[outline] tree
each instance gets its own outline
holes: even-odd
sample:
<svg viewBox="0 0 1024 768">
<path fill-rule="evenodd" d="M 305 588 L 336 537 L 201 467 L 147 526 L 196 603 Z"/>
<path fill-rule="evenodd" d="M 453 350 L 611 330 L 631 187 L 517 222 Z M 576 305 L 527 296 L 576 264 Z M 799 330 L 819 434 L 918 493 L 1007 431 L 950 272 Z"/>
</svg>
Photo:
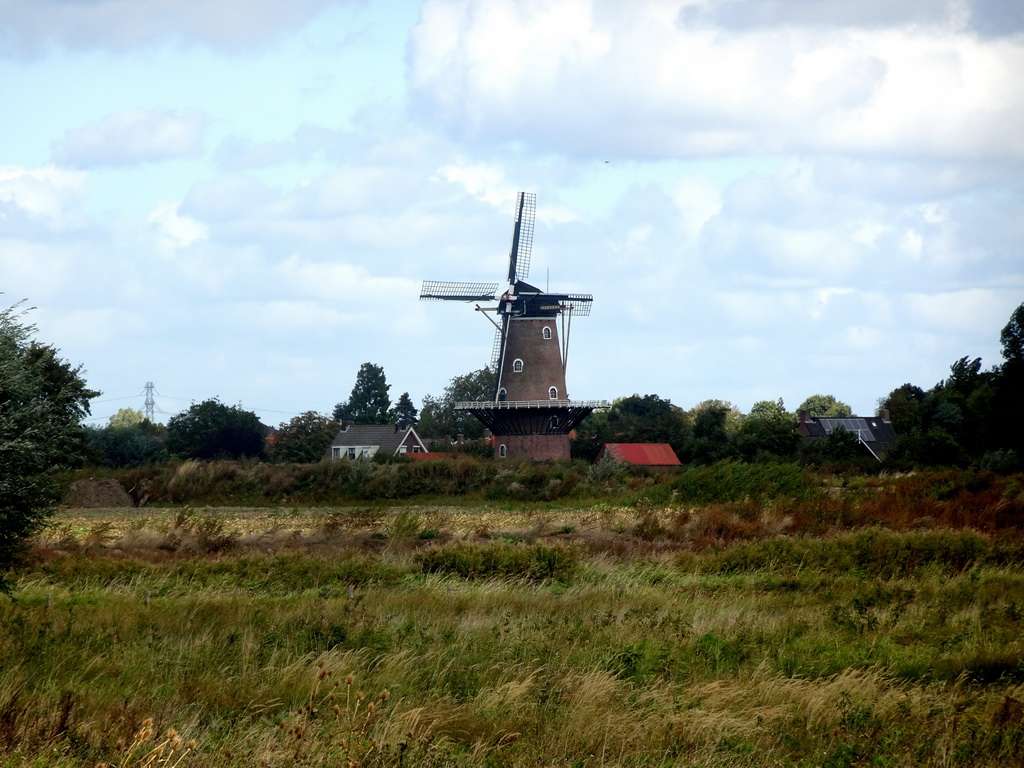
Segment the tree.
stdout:
<svg viewBox="0 0 1024 768">
<path fill-rule="evenodd" d="M 832 395 L 815 394 L 809 397 L 798 407 L 797 412 L 808 411 L 812 416 L 824 418 L 845 418 L 851 416 L 852 412 L 850 406 L 838 400 Z"/>
<path fill-rule="evenodd" d="M 736 446 L 732 438 L 739 426 L 738 422 L 743 418 L 740 412 L 730 403 L 718 400 L 707 400 L 690 410 L 690 414 L 693 419 L 693 438 L 688 445 L 685 453 L 687 460 L 702 464 L 710 464 L 736 455 Z M 734 428 L 730 429 L 730 415 Z"/>
<path fill-rule="evenodd" d="M 2 575 L 21 562 L 28 537 L 39 531 L 60 500 L 61 490 L 55 478 L 56 471 L 81 464 L 87 452 L 84 430 L 79 421 L 90 413 L 89 401 L 100 394 L 88 388 L 83 378 L 81 366 L 73 367 L 58 357 L 56 350 L 31 340 L 36 328 L 23 322 L 19 305 L 0 311 L 0 591 L 10 591 L 11 585 Z"/>
<path fill-rule="evenodd" d="M 666 399 L 655 394 L 641 395 L 635 394 L 627 397 L 616 399 L 608 410 L 593 412 L 577 428 L 575 438 L 570 441 L 571 456 L 593 462 L 604 443 L 643 443 L 648 442 L 669 443 L 677 455 L 681 455 L 690 436 L 690 426 L 686 413 Z"/>
<path fill-rule="evenodd" d="M 169 456 L 165 443 L 162 427 L 145 420 L 138 424 L 123 426 L 116 426 L 112 424 L 102 428 L 91 427 L 86 429 L 89 445 L 99 463 L 106 467 L 115 468 L 138 467 L 167 460 Z"/>
<path fill-rule="evenodd" d="M 333 416 L 336 421 L 349 421 L 359 424 L 384 424 L 388 422 L 390 405 L 391 405 L 388 393 L 390 386 L 387 382 L 383 368 L 370 362 L 362 364 L 357 374 L 355 383 L 348 400 L 339 403 L 334 407 Z"/>
<path fill-rule="evenodd" d="M 167 448 L 172 454 L 183 457 L 201 459 L 258 457 L 263 455 L 266 428 L 254 413 L 244 410 L 237 406 L 227 406 L 214 398 L 193 405 L 187 410 L 170 418 L 167 425 Z"/>
<path fill-rule="evenodd" d="M 141 424 L 144 420 L 144 415 L 141 409 L 122 408 L 109 417 L 109 426 L 116 428 L 129 427 Z"/>
<path fill-rule="evenodd" d="M 1024 366 L 1024 303 L 1021 303 L 1012 314 L 1006 326 L 1001 330 L 1000 337 L 1002 355 L 1007 364 Z"/>
<path fill-rule="evenodd" d="M 391 420 L 396 424 L 404 422 L 417 422 L 418 411 L 412 402 L 408 392 L 403 392 L 391 412 Z"/>
<path fill-rule="evenodd" d="M 308 411 L 293 418 L 288 423 L 281 426 L 274 436 L 269 452 L 271 460 L 278 462 L 311 463 L 321 460 L 342 426 L 337 421 L 314 411 Z"/>
<path fill-rule="evenodd" d="M 1024 302 L 1012 314 L 1008 323 L 1001 331 L 1000 338 L 1004 362 L 996 374 L 993 383 L 994 390 L 993 413 L 999 424 L 993 425 L 989 432 L 996 447 L 1015 452 L 1019 461 L 1024 462 L 1024 399 L 1021 395 L 1024 390 Z"/>
<path fill-rule="evenodd" d="M 429 395 L 425 396 L 420 410 L 417 431 L 422 436 L 434 438 L 461 435 L 468 439 L 480 439 L 484 433 L 484 427 L 470 412 L 454 410 L 456 403 L 463 401 L 490 401 L 494 398 L 495 374 L 488 366 L 479 370 L 452 378 L 442 395 L 435 397 Z"/>
<path fill-rule="evenodd" d="M 800 439 L 796 431 L 795 417 L 786 411 L 782 398 L 776 401 L 759 401 L 754 404 L 737 433 L 736 438 L 737 447 L 744 459 L 751 460 L 761 457 L 794 458 L 799 449 Z"/>
<path fill-rule="evenodd" d="M 889 411 L 889 419 L 897 435 L 909 434 L 913 429 L 919 427 L 921 423 L 920 408 L 927 394 L 921 388 L 909 383 L 906 383 L 890 392 L 885 398 L 879 400 L 878 407 L 879 416 L 883 410 Z"/>
</svg>

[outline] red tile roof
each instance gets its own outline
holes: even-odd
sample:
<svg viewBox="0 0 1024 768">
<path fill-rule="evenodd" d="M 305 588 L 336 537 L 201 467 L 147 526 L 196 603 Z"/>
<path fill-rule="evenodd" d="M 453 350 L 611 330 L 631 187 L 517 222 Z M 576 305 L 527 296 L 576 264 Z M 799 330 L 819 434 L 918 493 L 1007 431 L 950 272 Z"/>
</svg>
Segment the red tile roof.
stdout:
<svg viewBox="0 0 1024 768">
<path fill-rule="evenodd" d="M 681 463 L 668 443 L 611 443 L 605 445 L 603 451 L 608 453 L 618 461 L 637 465 L 660 466 L 677 466 Z"/>
</svg>

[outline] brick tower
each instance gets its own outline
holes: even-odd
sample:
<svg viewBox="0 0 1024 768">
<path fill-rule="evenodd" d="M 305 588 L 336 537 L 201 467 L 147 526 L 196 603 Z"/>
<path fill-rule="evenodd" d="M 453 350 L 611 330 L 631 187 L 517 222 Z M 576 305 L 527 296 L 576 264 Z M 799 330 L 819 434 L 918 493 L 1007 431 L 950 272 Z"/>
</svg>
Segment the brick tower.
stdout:
<svg viewBox="0 0 1024 768">
<path fill-rule="evenodd" d="M 474 302 L 498 301 L 496 307 L 475 307 L 479 311 L 496 313 L 496 336 L 491 358 L 497 372 L 493 400 L 457 403 L 456 408 L 470 411 L 491 431 L 496 459 L 569 460 L 569 434 L 593 409 L 607 407 L 606 401 L 571 401 L 566 390 L 565 367 L 572 317 L 589 315 L 592 299 L 590 294 L 563 294 L 543 291 L 523 281 L 528 272 L 534 225 L 535 194 L 519 192 L 509 262 L 507 290 L 497 297 L 497 283 L 457 283 L 428 281 L 423 284 L 420 299 Z"/>
</svg>

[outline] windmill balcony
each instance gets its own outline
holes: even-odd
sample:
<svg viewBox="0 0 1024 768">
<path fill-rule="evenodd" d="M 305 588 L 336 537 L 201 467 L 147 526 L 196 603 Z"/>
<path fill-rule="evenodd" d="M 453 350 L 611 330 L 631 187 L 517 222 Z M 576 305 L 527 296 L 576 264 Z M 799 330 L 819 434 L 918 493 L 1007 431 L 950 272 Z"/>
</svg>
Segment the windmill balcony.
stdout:
<svg viewBox="0 0 1024 768">
<path fill-rule="evenodd" d="M 509 400 L 489 401 L 460 401 L 455 403 L 455 410 L 462 410 L 495 409 L 502 410 L 535 409 L 564 409 L 568 408 L 577 409 L 581 408 L 598 409 L 604 409 L 610 407 L 607 400 L 592 400 L 582 401 L 545 399 L 541 400 L 513 401 Z"/>
</svg>

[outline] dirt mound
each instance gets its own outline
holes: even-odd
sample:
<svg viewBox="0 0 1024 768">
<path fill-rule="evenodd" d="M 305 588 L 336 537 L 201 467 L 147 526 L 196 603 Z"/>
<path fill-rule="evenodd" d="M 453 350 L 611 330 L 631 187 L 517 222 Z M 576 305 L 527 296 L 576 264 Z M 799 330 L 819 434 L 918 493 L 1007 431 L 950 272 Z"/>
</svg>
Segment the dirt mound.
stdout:
<svg viewBox="0 0 1024 768">
<path fill-rule="evenodd" d="M 74 508 L 110 508 L 129 507 L 133 506 L 132 498 L 117 481 L 107 478 L 90 478 L 72 483 L 64 500 L 64 506 Z"/>
</svg>

